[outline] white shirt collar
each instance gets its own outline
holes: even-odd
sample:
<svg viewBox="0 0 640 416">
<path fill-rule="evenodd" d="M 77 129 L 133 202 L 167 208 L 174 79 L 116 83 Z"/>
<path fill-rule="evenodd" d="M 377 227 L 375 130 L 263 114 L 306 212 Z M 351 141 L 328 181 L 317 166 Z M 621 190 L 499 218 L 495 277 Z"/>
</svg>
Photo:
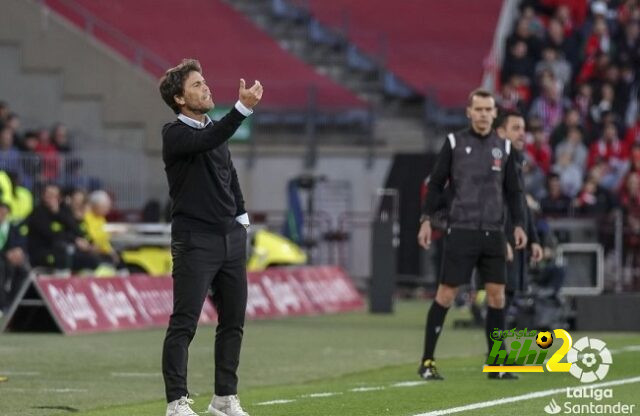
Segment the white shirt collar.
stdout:
<svg viewBox="0 0 640 416">
<path fill-rule="evenodd" d="M 182 113 L 178 115 L 178 119 L 191 127 L 198 129 L 202 129 L 212 122 L 208 115 L 205 115 L 205 121 L 203 122 L 198 121 L 187 116 Z"/>
</svg>

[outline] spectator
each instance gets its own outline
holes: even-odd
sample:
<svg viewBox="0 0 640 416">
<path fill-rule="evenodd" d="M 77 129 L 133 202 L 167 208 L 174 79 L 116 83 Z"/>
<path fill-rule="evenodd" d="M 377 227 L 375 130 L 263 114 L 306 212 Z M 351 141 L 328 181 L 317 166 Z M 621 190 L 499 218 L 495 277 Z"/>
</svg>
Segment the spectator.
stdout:
<svg viewBox="0 0 640 416">
<path fill-rule="evenodd" d="M 528 26 L 528 32 L 537 38 L 543 38 L 545 31 L 545 27 L 542 21 L 535 13 L 534 6 L 525 4 L 522 10 L 521 14 L 523 20 L 527 22 Z"/>
<path fill-rule="evenodd" d="M 526 146 L 526 151 L 532 158 L 538 167 L 546 174 L 550 171 L 552 156 L 552 150 L 548 143 L 546 134 L 541 127 L 534 126 L 531 132 L 531 137 Z"/>
<path fill-rule="evenodd" d="M 87 227 L 87 232 L 90 240 L 95 247 L 97 252 L 102 258 L 106 258 L 114 264 L 119 264 L 119 257 L 110 242 L 110 236 L 105 230 L 106 218 L 111 208 L 111 199 L 106 191 L 98 190 L 91 193 L 89 200 L 89 208 L 85 214 L 84 221 Z"/>
<path fill-rule="evenodd" d="M 588 122 L 590 119 L 590 114 L 591 108 L 593 104 L 593 89 L 591 85 L 587 83 L 583 83 L 578 86 L 578 91 L 574 98 L 573 102 L 575 107 L 580 114 L 581 122 L 586 128 Z"/>
<path fill-rule="evenodd" d="M 0 101 L 0 125 L 4 125 L 7 117 L 10 112 L 10 109 L 7 103 L 3 101 Z"/>
<path fill-rule="evenodd" d="M 608 122 L 604 127 L 602 138 L 591 144 L 589 151 L 588 166 L 590 168 L 600 161 L 602 161 L 608 164 L 615 169 L 618 165 L 623 164 L 628 161 L 628 149 L 619 138 L 617 126 L 612 122 Z"/>
<path fill-rule="evenodd" d="M 636 145 L 640 145 L 640 111 L 637 112 L 635 124 L 628 128 L 624 137 L 624 145 L 629 149 Z"/>
<path fill-rule="evenodd" d="M 535 74 L 537 78 L 540 75 L 544 69 L 548 69 L 553 73 L 554 77 L 559 83 L 559 90 L 564 91 L 565 87 L 571 80 L 571 65 L 560 55 L 558 50 L 550 46 L 546 46 L 542 51 L 542 59 L 535 65 Z"/>
<path fill-rule="evenodd" d="M 12 129 L 8 124 L 0 128 L 0 170 L 17 173 L 21 171 L 21 160 L 19 151 L 14 147 L 14 134 Z"/>
<path fill-rule="evenodd" d="M 640 173 L 632 172 L 627 177 L 623 187 L 620 193 L 620 202 L 624 212 L 624 224 L 628 231 L 639 237 L 640 235 Z"/>
<path fill-rule="evenodd" d="M 51 136 L 48 130 L 43 129 L 38 132 L 38 143 L 34 151 L 40 156 L 42 164 L 42 171 L 41 169 L 42 178 L 46 181 L 54 181 L 57 179 L 59 166 L 59 155 L 57 150 L 51 140 Z"/>
<path fill-rule="evenodd" d="M 575 199 L 573 200 L 572 205 L 577 213 L 581 215 L 600 216 L 604 216 L 608 214 L 618 205 L 614 195 L 603 187 L 599 185 L 600 180 L 597 169 L 592 169 L 589 174 L 583 186 L 583 188 Z"/>
<path fill-rule="evenodd" d="M 54 146 L 59 153 L 67 154 L 71 152 L 71 148 L 70 141 L 68 135 L 68 130 L 66 126 L 62 123 L 58 123 L 54 125 L 51 131 L 51 139 Z"/>
<path fill-rule="evenodd" d="M 28 275 L 30 267 L 24 249 L 24 239 L 21 235 L 17 227 L 9 221 L 10 207 L 4 202 L 0 202 L 0 312 L 4 312 L 11 304 Z"/>
<path fill-rule="evenodd" d="M 628 65 L 631 67 L 636 67 L 640 66 L 640 22 L 636 21 L 632 21 L 624 27 L 616 43 L 616 59 L 619 63 Z"/>
<path fill-rule="evenodd" d="M 566 38 L 564 29 L 562 23 L 557 19 L 553 18 L 549 20 L 545 41 L 545 47 L 551 47 L 559 51 L 561 55 L 568 59 L 571 55 L 569 54 L 572 52 L 570 48 L 569 43 Z"/>
<path fill-rule="evenodd" d="M 516 42 L 524 42 L 526 46 L 527 55 L 535 61 L 539 55 L 540 41 L 530 32 L 530 22 L 525 18 L 520 18 L 518 20 L 513 34 L 508 37 L 506 43 L 506 49 L 510 51 Z"/>
<path fill-rule="evenodd" d="M 33 265 L 59 269 L 69 269 L 76 271 L 87 269 L 95 269 L 99 263 L 99 259 L 91 251 L 91 244 L 79 234 L 77 226 L 72 218 L 61 210 L 61 200 L 59 187 L 48 183 L 43 190 L 42 201 L 34 210 L 27 220 L 29 233 L 28 240 L 28 253 Z"/>
<path fill-rule="evenodd" d="M 550 79 L 545 79 L 542 85 L 542 95 L 538 97 L 533 101 L 529 115 L 534 117 L 538 117 L 542 122 L 542 128 L 546 134 L 550 134 L 555 127 L 560 123 L 563 118 L 565 110 L 570 107 L 570 103 L 562 96 L 558 83 Z"/>
<path fill-rule="evenodd" d="M 19 133 L 21 125 L 19 116 L 14 113 L 9 113 L 6 118 L 5 125 L 11 128 L 13 132 L 13 143 L 16 144 L 20 142 L 21 140 Z"/>
<path fill-rule="evenodd" d="M 11 214 L 11 219 L 14 224 L 20 224 L 30 215 L 33 210 L 33 197 L 31 191 L 22 185 L 20 176 L 9 171 L 8 176 L 10 181 L 11 181 L 13 193 L 12 203 L 10 204 Z"/>
<path fill-rule="evenodd" d="M 502 80 L 505 81 L 514 76 L 518 76 L 526 79 L 529 84 L 533 78 L 535 60 L 530 56 L 527 44 L 524 40 L 518 40 L 509 48 L 508 53 L 503 66 L 502 75 Z"/>
<path fill-rule="evenodd" d="M 583 176 L 587 163 L 588 151 L 586 147 L 582 142 L 583 137 L 581 130 L 577 127 L 571 127 L 566 138 L 556 147 L 555 154 L 556 160 L 553 171 L 559 175 L 563 192 L 567 195 L 571 197 L 575 196 L 582 186 Z"/>
<path fill-rule="evenodd" d="M 547 183 L 548 187 L 548 194 L 540 202 L 541 209 L 544 216 L 565 216 L 569 214 L 569 212 L 571 201 L 562 191 L 559 175 L 551 173 L 548 177 Z"/>
<path fill-rule="evenodd" d="M 27 131 L 24 136 L 19 148 L 21 150 L 22 170 L 23 174 L 21 180 L 24 185 L 35 192 L 36 183 L 40 178 L 40 159 L 35 152 L 35 150 L 38 144 L 38 133 L 35 131 Z"/>
<path fill-rule="evenodd" d="M 580 113 L 577 108 L 570 108 L 565 114 L 563 120 L 552 132 L 550 138 L 550 144 L 553 149 L 556 149 L 559 143 L 567 138 L 570 129 L 575 128 L 582 130 L 582 124 L 580 116 Z"/>
<path fill-rule="evenodd" d="M 523 174 L 524 189 L 526 193 L 531 194 L 536 200 L 540 200 L 546 195 L 545 182 L 546 182 L 545 175 L 528 153 L 525 153 L 525 161 L 522 172 Z"/>
<path fill-rule="evenodd" d="M 512 75 L 507 82 L 503 83 L 501 91 L 497 98 L 497 101 L 501 109 L 506 110 L 518 111 L 518 112 L 523 113 L 525 107 L 527 102 L 530 97 L 530 91 L 528 87 L 522 77 L 516 75 Z M 521 88 L 522 85 L 525 88 Z"/>
</svg>

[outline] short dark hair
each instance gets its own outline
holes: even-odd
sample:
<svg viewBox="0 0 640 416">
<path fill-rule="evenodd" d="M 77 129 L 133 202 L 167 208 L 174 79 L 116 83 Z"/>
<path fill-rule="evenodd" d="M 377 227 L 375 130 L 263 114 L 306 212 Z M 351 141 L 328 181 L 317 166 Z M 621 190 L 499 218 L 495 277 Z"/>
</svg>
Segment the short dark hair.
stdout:
<svg viewBox="0 0 640 416">
<path fill-rule="evenodd" d="M 174 97 L 177 95 L 182 95 L 184 91 L 184 83 L 189 74 L 194 71 L 202 74 L 202 69 L 198 60 L 194 59 L 183 59 L 181 63 L 175 67 L 168 69 L 165 74 L 160 80 L 159 86 L 160 94 L 167 105 L 177 114 L 180 112 L 180 107 L 176 102 Z"/>
<path fill-rule="evenodd" d="M 498 119 L 496 123 L 496 127 L 506 127 L 507 122 L 510 117 L 516 117 L 523 118 L 524 120 L 524 116 L 519 111 L 515 110 L 507 109 L 509 110 L 505 110 L 501 111 Z"/>
<path fill-rule="evenodd" d="M 475 89 L 469 94 L 468 99 L 468 107 L 470 107 L 472 103 L 473 98 L 476 97 L 487 98 L 491 98 L 495 100 L 492 93 L 485 89 L 481 88 L 476 88 L 478 89 Z"/>
</svg>

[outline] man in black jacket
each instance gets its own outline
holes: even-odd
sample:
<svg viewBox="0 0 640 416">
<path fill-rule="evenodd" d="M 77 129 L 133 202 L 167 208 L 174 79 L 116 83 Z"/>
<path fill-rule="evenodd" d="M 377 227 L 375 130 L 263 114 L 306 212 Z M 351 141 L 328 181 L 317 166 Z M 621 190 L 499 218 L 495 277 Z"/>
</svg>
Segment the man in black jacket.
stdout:
<svg viewBox="0 0 640 416">
<path fill-rule="evenodd" d="M 491 333 L 495 328 L 504 329 L 505 275 L 506 238 L 504 234 L 505 204 L 513 220 L 516 249 L 522 249 L 526 244 L 527 237 L 523 229 L 524 216 L 522 202 L 522 191 L 509 141 L 502 140 L 491 128 L 496 116 L 495 100 L 488 91 L 476 90 L 470 94 L 467 109 L 467 115 L 472 125 L 467 129 L 448 135 L 431 174 L 430 188 L 425 201 L 417 243 L 428 250 L 431 243 L 431 219 L 441 198 L 447 180 L 454 196 L 449 209 L 444 252 L 439 285 L 427 317 L 423 357 L 418 372 L 422 378 L 428 380 L 442 380 L 435 365 L 434 353 L 437 340 L 441 332 L 446 314 L 458 291 L 458 286 L 469 283 L 474 267 L 484 283 L 487 294 L 488 309 L 486 323 L 486 331 L 488 350 L 492 347 Z M 502 378 L 503 373 L 490 373 L 490 378 Z"/>
<path fill-rule="evenodd" d="M 10 207 L 6 202 L 0 200 L 0 316 L 13 302 L 18 291 L 24 280 L 28 277 L 29 269 L 29 265 L 24 246 L 25 241 L 24 237 L 20 234 L 18 227 L 9 221 Z"/>
<path fill-rule="evenodd" d="M 187 379 L 188 347 L 194 335 L 207 292 L 211 288 L 219 322 L 216 330 L 215 349 L 215 392 L 207 411 L 215 416 L 248 416 L 241 407 L 237 395 L 237 375 L 247 299 L 246 258 L 246 229 L 249 223 L 236 171 L 231 160 L 227 142 L 262 97 L 263 86 L 257 81 L 247 90 L 244 80 L 240 80 L 239 99 L 229 113 L 219 121 L 213 122 L 207 115 L 214 105 L 199 62 L 191 59 L 167 71 L 161 80 L 159 88 L 164 101 L 178 116 L 177 120 L 164 126 L 162 133 L 163 145 L 163 156 L 171 200 L 174 305 L 164 343 L 162 360 L 167 402 L 167 416 L 189 416 L 198 415 L 188 406 L 194 402 L 188 398 Z"/>
<path fill-rule="evenodd" d="M 47 184 L 43 190 L 40 204 L 35 208 L 26 221 L 28 228 L 28 249 L 29 257 L 33 266 L 60 269 L 70 269 L 74 271 L 97 268 L 100 262 L 98 256 L 93 253 L 90 243 L 83 237 L 78 225 L 71 215 L 61 208 L 61 190 L 56 184 Z"/>
<path fill-rule="evenodd" d="M 513 236 L 514 227 L 510 215 L 507 215 L 505 230 L 508 246 L 507 265 L 506 304 L 508 308 L 516 293 L 525 289 L 527 285 L 526 279 L 526 266 L 527 262 L 525 250 L 513 250 L 515 243 Z M 526 162 L 523 154 L 525 142 L 525 119 L 518 111 L 505 111 L 499 119 L 496 131 L 500 137 L 511 142 L 520 182 L 522 187 L 522 168 Z M 540 262 L 543 257 L 543 250 L 535 226 L 535 219 L 525 199 L 524 204 L 524 225 L 528 238 L 528 248 L 533 262 Z"/>
</svg>

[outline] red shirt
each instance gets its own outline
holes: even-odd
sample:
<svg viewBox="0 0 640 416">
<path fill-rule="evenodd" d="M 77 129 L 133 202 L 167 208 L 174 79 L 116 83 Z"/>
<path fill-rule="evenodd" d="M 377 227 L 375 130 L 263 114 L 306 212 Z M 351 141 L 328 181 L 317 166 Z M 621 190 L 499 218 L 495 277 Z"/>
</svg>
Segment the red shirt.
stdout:
<svg viewBox="0 0 640 416">
<path fill-rule="evenodd" d="M 529 154 L 535 162 L 542 170 L 546 174 L 548 174 L 550 170 L 552 157 L 552 151 L 550 146 L 546 143 L 539 145 L 535 143 L 530 143 L 526 145 L 526 149 Z"/>
<path fill-rule="evenodd" d="M 592 144 L 590 147 L 588 161 L 588 168 L 592 167 L 595 163 L 601 160 L 608 162 L 612 159 L 627 160 L 629 157 L 629 153 L 627 148 L 619 139 L 608 143 L 601 139 Z"/>
<path fill-rule="evenodd" d="M 636 124 L 628 129 L 624 137 L 624 143 L 627 148 L 630 149 L 636 144 L 640 144 L 640 120 Z"/>
</svg>

